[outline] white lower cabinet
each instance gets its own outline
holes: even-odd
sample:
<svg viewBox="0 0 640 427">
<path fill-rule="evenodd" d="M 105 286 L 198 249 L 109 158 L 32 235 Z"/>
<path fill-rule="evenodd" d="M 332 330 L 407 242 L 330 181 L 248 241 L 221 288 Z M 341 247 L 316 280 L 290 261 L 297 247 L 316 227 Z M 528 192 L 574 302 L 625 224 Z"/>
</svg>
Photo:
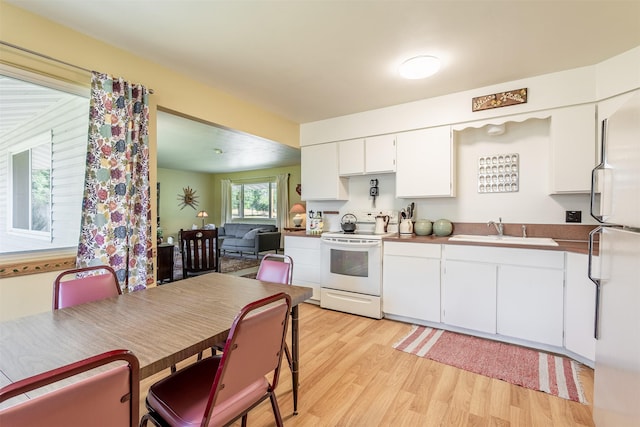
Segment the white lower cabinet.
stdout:
<svg viewBox="0 0 640 427">
<path fill-rule="evenodd" d="M 310 299 L 320 301 L 320 283 L 321 279 L 320 266 L 320 238 L 286 235 L 284 241 L 284 252 L 293 259 L 293 275 L 292 280 L 295 285 L 307 286 L 313 288 L 313 294 Z"/>
<path fill-rule="evenodd" d="M 591 366 L 595 359 L 594 319 L 595 315 L 595 286 L 587 277 L 587 255 L 560 251 L 464 245 L 447 245 L 385 241 L 383 263 L 383 310 L 386 316 L 429 322 L 445 329 L 463 328 L 472 334 L 476 332 L 480 335 L 543 349 L 556 348 L 559 353 L 564 346 L 567 354 Z"/>
<path fill-rule="evenodd" d="M 440 268 L 441 246 L 434 244 L 391 242 L 384 242 L 383 271 L 383 310 L 386 315 L 393 315 L 434 322 L 440 322 Z"/>
<path fill-rule="evenodd" d="M 563 342 L 564 274 L 564 252 L 507 248 L 462 246 L 445 245 L 442 284 L 442 322 L 448 324 L 472 330 L 561 347 Z"/>
<path fill-rule="evenodd" d="M 498 273 L 497 298 L 497 334 L 560 347 L 563 347 L 563 293 L 564 273 L 563 269 L 557 269 L 521 266 L 500 265 Z M 558 258 L 565 255 L 561 252 L 557 252 Z"/>
<path fill-rule="evenodd" d="M 473 262 L 446 259 L 444 263 L 442 281 L 442 323 L 473 330 L 494 334 L 496 333 L 496 264 Z"/>
<path fill-rule="evenodd" d="M 595 362 L 596 341 L 594 337 L 596 300 L 596 287 L 588 278 L 587 274 L 588 264 L 588 256 L 583 254 L 567 253 L 566 258 L 566 281 L 564 317 L 565 321 L 565 349 L 585 358 L 589 362 Z M 594 261 L 594 265 L 598 265 L 598 262 Z"/>
</svg>

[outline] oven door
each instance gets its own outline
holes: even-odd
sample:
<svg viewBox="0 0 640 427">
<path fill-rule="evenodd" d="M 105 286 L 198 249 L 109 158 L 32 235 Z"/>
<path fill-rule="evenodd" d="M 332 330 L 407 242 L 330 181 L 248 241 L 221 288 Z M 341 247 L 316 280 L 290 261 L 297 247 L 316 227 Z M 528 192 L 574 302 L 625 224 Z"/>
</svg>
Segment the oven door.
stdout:
<svg viewBox="0 0 640 427">
<path fill-rule="evenodd" d="M 333 238 L 331 239 L 323 239 L 321 245 L 321 287 L 326 288 L 377 296 L 381 296 L 381 272 L 382 268 L 381 257 L 381 240 L 373 240 L 344 238 Z"/>
</svg>

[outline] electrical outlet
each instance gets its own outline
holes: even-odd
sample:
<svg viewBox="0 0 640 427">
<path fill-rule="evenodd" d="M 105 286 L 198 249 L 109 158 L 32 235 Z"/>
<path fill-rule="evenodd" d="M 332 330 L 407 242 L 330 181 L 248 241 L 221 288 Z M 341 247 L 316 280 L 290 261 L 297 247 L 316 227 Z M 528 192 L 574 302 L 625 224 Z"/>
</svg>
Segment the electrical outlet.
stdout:
<svg viewBox="0 0 640 427">
<path fill-rule="evenodd" d="M 568 223 L 581 223 L 581 211 L 566 211 L 566 215 L 565 222 Z"/>
</svg>

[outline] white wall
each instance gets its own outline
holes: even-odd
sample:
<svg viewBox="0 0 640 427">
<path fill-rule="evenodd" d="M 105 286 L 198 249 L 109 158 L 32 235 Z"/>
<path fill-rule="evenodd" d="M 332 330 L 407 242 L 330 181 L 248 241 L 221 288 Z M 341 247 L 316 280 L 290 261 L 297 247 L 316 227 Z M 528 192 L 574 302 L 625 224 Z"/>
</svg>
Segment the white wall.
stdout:
<svg viewBox="0 0 640 427">
<path fill-rule="evenodd" d="M 380 196 L 376 201 L 376 210 L 398 210 L 414 201 L 418 218 L 436 219 L 445 218 L 457 222 L 484 222 L 502 217 L 503 221 L 509 223 L 564 223 L 566 210 L 582 210 L 583 223 L 596 223 L 588 216 L 589 196 L 584 194 L 548 196 L 550 132 L 550 120 L 531 119 L 520 123 L 507 123 L 505 135 L 489 137 L 484 128 L 468 128 L 454 134 L 457 150 L 457 196 L 453 198 L 413 199 L 395 199 L 395 174 L 383 174 L 375 176 L 379 181 Z M 510 193 L 477 193 L 477 159 L 484 155 L 518 153 L 520 162 L 519 191 Z M 369 181 L 373 176 L 349 177 L 350 200 L 346 202 L 308 202 L 308 210 L 340 210 L 339 216 L 351 211 L 374 210 L 369 192 Z M 437 160 L 425 158 L 424 167 Z M 339 229 L 339 224 L 329 221 L 334 229 Z"/>
<path fill-rule="evenodd" d="M 453 198 L 403 200 L 395 198 L 395 177 L 391 175 L 349 177 L 350 200 L 346 202 L 307 202 L 307 210 L 333 211 L 337 210 L 341 213 L 328 221 L 331 230 L 339 229 L 339 217 L 347 212 L 373 209 L 368 192 L 370 178 L 380 179 L 380 195 L 376 205 L 376 209 L 400 209 L 412 201 L 416 203 L 418 217 L 432 219 L 445 218 L 457 222 L 484 222 L 502 217 L 506 223 L 564 224 L 566 210 L 581 210 L 583 223 L 596 224 L 589 214 L 589 195 L 583 194 L 549 195 L 550 157 L 549 120 L 532 119 L 521 123 L 507 123 L 507 133 L 498 137 L 487 137 L 484 129 L 468 128 L 456 134 L 457 152 L 457 196 Z M 541 112 L 561 107 L 595 102 L 640 87 L 640 46 L 596 65 L 472 90 L 468 91 L 301 125 L 301 146 L 344 140 L 446 124 L 469 124 L 528 113 L 544 116 Z M 520 189 L 517 193 L 477 194 L 475 162 L 481 154 L 519 152 L 521 165 Z M 529 88 L 529 103 L 475 113 L 471 112 L 471 101 L 473 97 L 523 87 Z M 572 166 L 567 158 L 567 168 Z M 430 159 L 425 159 L 426 167 Z"/>
</svg>

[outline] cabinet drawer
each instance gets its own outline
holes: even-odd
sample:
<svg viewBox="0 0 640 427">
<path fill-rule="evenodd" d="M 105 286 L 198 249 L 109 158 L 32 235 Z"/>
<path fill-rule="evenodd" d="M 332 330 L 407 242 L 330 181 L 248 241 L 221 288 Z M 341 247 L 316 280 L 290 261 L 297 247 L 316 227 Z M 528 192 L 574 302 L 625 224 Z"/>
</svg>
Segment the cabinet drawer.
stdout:
<svg viewBox="0 0 640 427">
<path fill-rule="evenodd" d="M 564 269 L 564 252 L 560 251 L 555 251 L 531 249 L 505 248 L 490 247 L 445 245 L 444 253 L 444 257 L 449 260 L 456 260 L 480 262 L 537 267 L 543 268 Z"/>
<path fill-rule="evenodd" d="M 320 239 L 312 237 L 292 236 L 285 236 L 285 251 L 290 248 L 300 248 L 307 249 L 320 250 Z"/>
<path fill-rule="evenodd" d="M 413 257 L 426 258 L 433 258 L 440 259 L 441 255 L 441 245 L 437 244 L 423 243 L 390 242 L 384 242 L 384 255 L 392 255 Z"/>
</svg>

